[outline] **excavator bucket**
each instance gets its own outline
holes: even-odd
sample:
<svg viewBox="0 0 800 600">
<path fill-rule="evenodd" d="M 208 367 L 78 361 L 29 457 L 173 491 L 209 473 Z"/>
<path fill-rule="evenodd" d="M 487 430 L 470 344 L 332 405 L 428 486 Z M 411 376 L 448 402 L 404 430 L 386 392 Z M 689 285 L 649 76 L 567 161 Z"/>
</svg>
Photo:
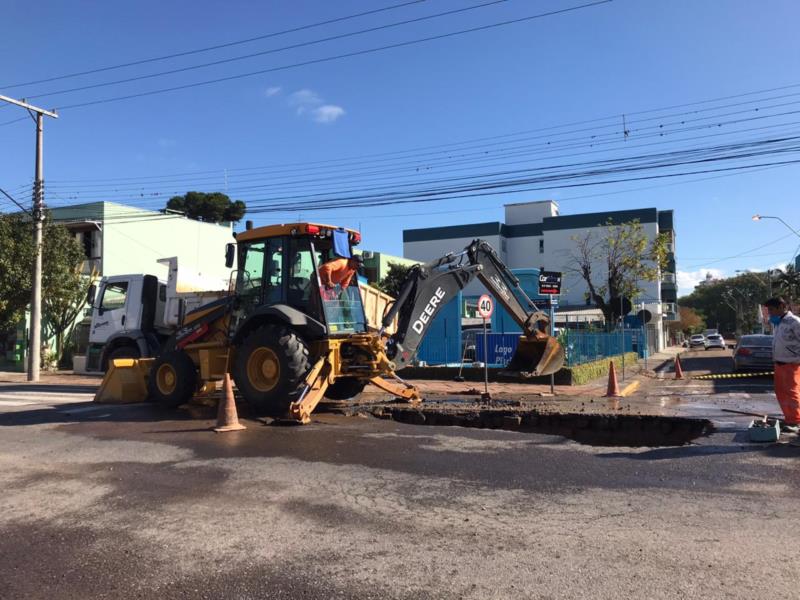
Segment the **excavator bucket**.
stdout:
<svg viewBox="0 0 800 600">
<path fill-rule="evenodd" d="M 144 402 L 147 398 L 147 380 L 150 368 L 155 359 L 130 359 L 126 358 L 112 360 L 100 386 L 94 398 L 94 402 L 102 403 L 117 404 Z"/>
<path fill-rule="evenodd" d="M 564 349 L 556 338 L 548 336 L 531 339 L 521 335 L 516 351 L 503 372 L 526 378 L 553 374 L 560 370 L 564 363 L 565 359 Z"/>
</svg>

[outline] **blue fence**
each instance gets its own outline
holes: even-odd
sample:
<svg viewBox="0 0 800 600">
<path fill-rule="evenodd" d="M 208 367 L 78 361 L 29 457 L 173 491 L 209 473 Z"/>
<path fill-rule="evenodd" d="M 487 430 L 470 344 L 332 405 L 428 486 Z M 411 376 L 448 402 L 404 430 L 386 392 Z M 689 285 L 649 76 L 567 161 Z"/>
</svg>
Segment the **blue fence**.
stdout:
<svg viewBox="0 0 800 600">
<path fill-rule="evenodd" d="M 624 332 L 624 342 L 622 331 L 608 332 L 584 332 L 565 330 L 559 339 L 565 347 L 566 365 L 571 366 L 621 354 L 625 352 L 630 352 L 644 350 L 638 342 L 641 337 L 639 330 L 627 329 Z"/>
<path fill-rule="evenodd" d="M 623 334 L 619 331 L 607 333 L 603 332 L 587 332 L 565 331 L 558 340 L 565 346 L 566 366 L 572 366 L 612 356 L 623 354 Z M 507 334 L 491 333 L 487 335 L 488 347 L 487 361 L 489 365 L 502 367 L 507 365 L 516 349 L 520 338 L 520 334 Z M 640 329 L 629 329 L 625 331 L 624 352 L 637 352 L 642 356 L 645 349 L 639 341 L 643 341 Z M 478 333 L 475 339 L 475 361 L 484 362 L 484 339 L 482 334 Z"/>
<path fill-rule="evenodd" d="M 475 342 L 475 361 L 484 362 L 486 356 L 486 362 L 492 366 L 506 366 L 511 359 L 518 345 L 520 334 L 503 334 L 493 333 L 487 334 L 488 348 L 488 356 L 484 355 L 484 337 L 482 332 L 476 335 Z"/>
</svg>

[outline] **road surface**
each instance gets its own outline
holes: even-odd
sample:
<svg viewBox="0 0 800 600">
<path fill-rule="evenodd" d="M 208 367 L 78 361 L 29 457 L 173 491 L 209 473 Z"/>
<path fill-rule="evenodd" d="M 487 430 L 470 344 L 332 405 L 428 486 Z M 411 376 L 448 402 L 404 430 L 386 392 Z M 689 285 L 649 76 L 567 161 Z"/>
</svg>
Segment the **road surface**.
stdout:
<svg viewBox="0 0 800 600">
<path fill-rule="evenodd" d="M 207 431 L 212 422 L 185 419 L 147 405 L 101 406 L 86 403 L 87 390 L 60 391 L 0 385 L 0 596 L 11 598 L 548 598 L 639 599 L 797 597 L 797 533 L 800 522 L 800 447 L 749 444 L 738 420 L 689 446 L 656 448 L 592 447 L 552 436 L 503 431 L 408 425 L 370 418 L 321 415 L 306 427 L 275 427 L 247 420 L 248 430 L 220 436 Z"/>
</svg>

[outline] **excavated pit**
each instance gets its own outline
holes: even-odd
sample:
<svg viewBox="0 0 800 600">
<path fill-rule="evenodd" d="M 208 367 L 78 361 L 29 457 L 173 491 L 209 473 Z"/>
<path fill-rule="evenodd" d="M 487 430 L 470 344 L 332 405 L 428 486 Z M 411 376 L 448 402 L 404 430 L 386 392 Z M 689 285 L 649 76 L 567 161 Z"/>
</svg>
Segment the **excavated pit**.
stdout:
<svg viewBox="0 0 800 600">
<path fill-rule="evenodd" d="M 414 425 L 453 426 L 472 428 L 496 429 L 561 436 L 583 444 L 599 446 L 627 446 L 631 447 L 680 446 L 713 432 L 713 424 L 706 419 L 651 415 L 630 415 L 541 412 L 534 410 L 503 408 L 480 408 L 470 409 L 431 407 L 410 408 L 406 406 L 381 405 L 377 407 L 357 407 L 354 412 Z"/>
</svg>

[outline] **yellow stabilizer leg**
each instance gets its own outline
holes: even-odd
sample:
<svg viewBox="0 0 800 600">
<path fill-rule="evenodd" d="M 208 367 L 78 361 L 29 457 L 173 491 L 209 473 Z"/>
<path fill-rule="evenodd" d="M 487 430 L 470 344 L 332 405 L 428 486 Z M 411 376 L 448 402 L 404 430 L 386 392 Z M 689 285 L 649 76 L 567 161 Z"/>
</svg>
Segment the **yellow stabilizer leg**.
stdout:
<svg viewBox="0 0 800 600">
<path fill-rule="evenodd" d="M 413 405 L 418 405 L 422 400 L 421 396 L 416 388 L 409 384 L 402 382 L 400 384 L 390 381 L 378 376 L 369 380 L 371 384 L 399 398 L 407 401 Z"/>
<path fill-rule="evenodd" d="M 289 417 L 303 424 L 309 423 L 311 414 L 323 397 L 326 390 L 330 383 L 329 378 L 332 367 L 327 355 L 320 358 L 315 364 L 305 379 L 305 387 L 299 399 L 291 404 L 289 408 Z"/>
<path fill-rule="evenodd" d="M 154 359 L 115 359 L 110 362 L 109 367 L 94 398 L 94 402 L 119 404 L 144 402 L 148 397 L 147 384 L 147 379 L 149 375 L 149 371 Z"/>
</svg>

